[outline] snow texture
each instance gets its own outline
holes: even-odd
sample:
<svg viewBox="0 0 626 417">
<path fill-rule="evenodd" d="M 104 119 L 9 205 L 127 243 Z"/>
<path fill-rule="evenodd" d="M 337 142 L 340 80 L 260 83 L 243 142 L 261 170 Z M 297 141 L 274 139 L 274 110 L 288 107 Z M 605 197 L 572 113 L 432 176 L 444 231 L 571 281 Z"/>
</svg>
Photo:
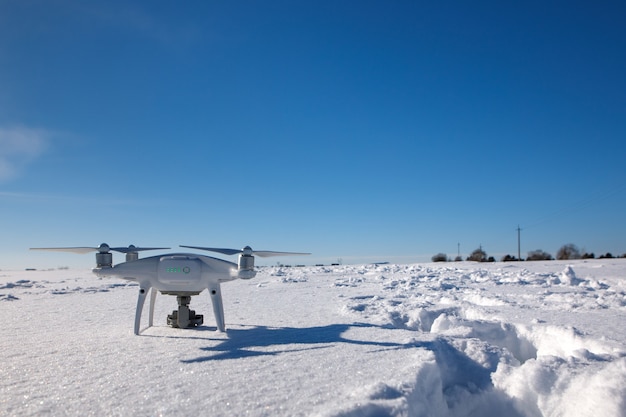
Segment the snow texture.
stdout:
<svg viewBox="0 0 626 417">
<path fill-rule="evenodd" d="M 97 278 L 88 271 L 0 271 L 0 308 L 2 313 L 0 387 L 0 416 L 190 416 L 355 416 L 501 417 L 579 416 L 612 417 L 626 416 L 626 259 L 601 260 L 478 264 L 464 263 L 397 265 L 347 265 L 327 267 L 263 267 L 253 281 L 233 281 L 222 286 L 228 333 L 217 333 L 207 292 L 193 298 L 191 308 L 205 316 L 205 325 L 195 329 L 174 329 L 165 325 L 165 317 L 177 306 L 174 296 L 158 296 L 154 327 L 142 329 L 140 337 L 132 332 L 138 286 L 131 283 Z"/>
</svg>

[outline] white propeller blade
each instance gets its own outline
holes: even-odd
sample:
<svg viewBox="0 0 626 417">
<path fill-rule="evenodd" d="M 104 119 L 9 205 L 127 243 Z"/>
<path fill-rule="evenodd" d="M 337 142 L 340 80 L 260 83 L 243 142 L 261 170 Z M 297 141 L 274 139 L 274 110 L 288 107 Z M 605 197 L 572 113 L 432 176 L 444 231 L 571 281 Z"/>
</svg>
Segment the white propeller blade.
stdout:
<svg viewBox="0 0 626 417">
<path fill-rule="evenodd" d="M 193 246 L 189 246 L 181 245 L 181 247 L 202 250 L 220 253 L 227 255 L 243 254 L 254 255 L 261 257 L 284 256 L 311 255 L 309 253 L 289 252 L 267 251 L 257 251 L 253 250 L 248 246 L 242 249 L 216 248 Z"/>
<path fill-rule="evenodd" d="M 171 249 L 164 247 L 135 247 L 134 245 L 130 245 L 127 247 L 110 247 L 105 242 L 98 247 L 63 247 L 41 248 L 29 248 L 32 250 L 58 251 L 61 252 L 70 252 L 82 254 L 97 251 L 104 253 L 108 252 L 111 250 L 122 253 L 136 252 L 150 250 L 158 250 Z"/>
</svg>

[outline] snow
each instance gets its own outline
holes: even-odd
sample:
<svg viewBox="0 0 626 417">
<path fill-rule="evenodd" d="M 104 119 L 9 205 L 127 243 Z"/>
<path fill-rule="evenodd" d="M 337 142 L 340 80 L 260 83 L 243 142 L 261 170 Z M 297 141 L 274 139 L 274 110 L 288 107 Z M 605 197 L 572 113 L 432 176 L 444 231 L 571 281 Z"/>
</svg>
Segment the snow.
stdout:
<svg viewBox="0 0 626 417">
<path fill-rule="evenodd" d="M 261 267 L 255 280 L 227 282 L 222 288 L 228 332 L 217 333 L 207 292 L 193 298 L 191 308 L 205 316 L 205 325 L 196 329 L 174 329 L 165 325 L 165 317 L 177 306 L 174 296 L 158 296 L 154 327 L 143 329 L 140 337 L 132 334 L 138 286 L 124 281 L 99 279 L 89 271 L 0 271 L 0 305 L 2 316 L 0 387 L 0 415 L 217 416 L 507 416 L 516 417 L 565 416 L 626 417 L 626 259 L 476 264 L 469 262 L 403 265 L 344 265 L 328 267 Z"/>
</svg>

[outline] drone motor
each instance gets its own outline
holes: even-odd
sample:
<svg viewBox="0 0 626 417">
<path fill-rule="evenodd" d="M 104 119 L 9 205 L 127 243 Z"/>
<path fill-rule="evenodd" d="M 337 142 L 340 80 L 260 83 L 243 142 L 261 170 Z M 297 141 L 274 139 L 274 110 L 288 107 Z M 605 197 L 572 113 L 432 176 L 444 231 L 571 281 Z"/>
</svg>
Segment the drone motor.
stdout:
<svg viewBox="0 0 626 417">
<path fill-rule="evenodd" d="M 254 270 L 254 256 L 249 254 L 248 254 L 243 253 L 239 255 L 238 260 L 238 267 L 240 271 L 250 271 Z"/>
<path fill-rule="evenodd" d="M 97 268 L 111 268 L 113 263 L 113 255 L 109 252 L 100 252 L 96 253 L 96 262 Z"/>
</svg>

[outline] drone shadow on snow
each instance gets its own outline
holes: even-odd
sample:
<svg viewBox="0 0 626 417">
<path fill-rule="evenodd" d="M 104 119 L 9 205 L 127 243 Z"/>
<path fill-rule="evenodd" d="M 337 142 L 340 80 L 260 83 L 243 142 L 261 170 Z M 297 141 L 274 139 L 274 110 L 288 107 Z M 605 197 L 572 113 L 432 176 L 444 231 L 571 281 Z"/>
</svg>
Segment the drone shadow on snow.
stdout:
<svg viewBox="0 0 626 417">
<path fill-rule="evenodd" d="M 338 343 L 344 343 L 362 345 L 368 345 L 383 348 L 399 348 L 403 345 L 390 342 L 378 342 L 347 339 L 341 335 L 352 328 L 380 327 L 374 325 L 358 323 L 354 324 L 335 324 L 324 326 L 307 327 L 303 328 L 283 327 L 252 326 L 242 329 L 232 328 L 227 330 L 228 338 L 224 339 L 210 339 L 221 342 L 214 346 L 206 347 L 200 349 L 211 354 L 192 359 L 180 361 L 184 363 L 193 363 L 220 360 L 237 359 L 258 356 L 271 356 L 285 353 L 326 348 Z M 275 350 L 276 346 L 290 346 L 290 348 Z M 310 345 L 302 348 L 294 348 L 294 345 Z M 274 348 L 274 350 L 255 350 L 260 348 Z"/>
<path fill-rule="evenodd" d="M 364 323 L 353 323 L 299 328 L 287 327 L 245 326 L 228 330 L 227 338 L 201 338 L 218 342 L 215 346 L 201 348 L 207 355 L 180 361 L 187 364 L 262 356 L 273 356 L 286 353 L 328 348 L 342 343 L 374 347 L 374 352 L 408 349 L 425 349 L 433 352 L 437 369 L 436 373 L 440 381 L 442 397 L 450 408 L 464 407 L 463 400 L 475 395 L 477 399 L 474 405 L 478 411 L 478 415 L 506 415 L 512 417 L 522 417 L 513 405 L 513 401 L 507 394 L 495 389 L 491 380 L 491 374 L 496 371 L 498 361 L 494 360 L 488 365 L 481 365 L 455 346 L 452 340 L 446 337 L 438 337 L 427 340 L 413 340 L 408 343 L 401 343 L 347 339 L 342 334 L 351 329 L 375 328 L 386 330 L 395 330 L 390 326 L 381 326 Z M 427 398 L 432 389 L 428 384 L 433 380 L 427 375 L 418 374 L 417 378 L 415 398 Z M 210 327 L 196 329 L 203 332 L 215 330 Z M 419 381 L 423 378 L 428 381 L 425 385 Z M 431 368 L 427 368 L 428 372 L 433 372 Z"/>
</svg>

